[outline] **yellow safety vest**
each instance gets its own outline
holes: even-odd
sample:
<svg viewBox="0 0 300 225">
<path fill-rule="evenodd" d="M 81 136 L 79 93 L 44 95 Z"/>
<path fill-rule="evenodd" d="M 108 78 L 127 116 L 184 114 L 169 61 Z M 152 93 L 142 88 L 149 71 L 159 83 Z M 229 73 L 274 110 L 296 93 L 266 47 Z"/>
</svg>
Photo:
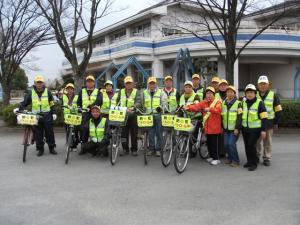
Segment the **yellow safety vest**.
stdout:
<svg viewBox="0 0 300 225">
<path fill-rule="evenodd" d="M 99 91 L 100 90 L 96 88 L 92 91 L 91 95 L 88 95 L 87 89 L 85 88 L 83 88 L 82 91 L 82 107 L 83 109 L 87 109 L 88 107 L 92 105 L 96 102 Z"/>
<path fill-rule="evenodd" d="M 64 114 L 64 115 L 69 114 L 78 114 L 78 110 L 77 105 L 78 95 L 75 95 L 71 103 L 71 105 L 67 104 L 69 103 L 69 99 L 67 95 L 64 94 L 63 97 L 63 106 L 65 106 L 64 109 L 63 108 Z M 69 108 L 65 108 L 66 107 L 68 107 L 69 105 Z"/>
<path fill-rule="evenodd" d="M 236 99 L 234 103 L 229 110 L 225 102 L 227 101 L 223 101 L 222 106 L 222 111 L 221 116 L 222 114 L 223 127 L 227 130 L 232 131 L 235 129 L 238 112 L 239 101 L 237 100 Z"/>
<path fill-rule="evenodd" d="M 274 103 L 273 105 L 274 101 L 274 97 L 275 93 L 274 92 L 270 90 L 268 94 L 264 100 L 263 101 L 265 105 L 268 115 L 268 119 L 271 120 L 275 118 Z M 261 100 L 263 99 L 261 97 L 258 92 L 257 94 L 257 98 Z"/>
<path fill-rule="evenodd" d="M 257 99 L 255 103 L 253 103 L 251 107 L 248 110 L 247 104 L 244 100 L 243 105 L 242 123 L 242 126 L 246 128 L 261 128 L 261 120 L 259 117 L 258 109 L 260 104 L 261 100 Z"/>
<path fill-rule="evenodd" d="M 162 91 L 159 89 L 157 89 L 153 96 L 153 98 L 148 92 L 148 90 L 144 90 L 144 106 L 146 110 L 146 113 L 150 113 L 152 112 L 157 113 L 157 107 L 160 107 L 161 95 Z"/>
<path fill-rule="evenodd" d="M 111 101 L 107 93 L 105 92 L 107 91 L 103 91 L 102 94 L 103 98 L 103 102 L 101 108 L 101 113 L 108 114 L 109 114 L 110 107 L 111 103 Z"/>
<path fill-rule="evenodd" d="M 36 113 L 41 112 L 50 112 L 50 105 L 48 95 L 48 90 L 49 89 L 45 88 L 41 96 L 42 97 L 39 97 L 35 90 L 36 89 L 32 89 L 31 95 L 32 101 L 32 112 Z"/>
<path fill-rule="evenodd" d="M 92 118 L 91 120 L 90 118 L 89 127 L 89 134 L 90 138 L 94 143 L 98 143 L 102 141 L 104 137 L 106 121 L 106 118 L 102 118 L 100 122 L 97 127 L 95 125 Z"/>
</svg>

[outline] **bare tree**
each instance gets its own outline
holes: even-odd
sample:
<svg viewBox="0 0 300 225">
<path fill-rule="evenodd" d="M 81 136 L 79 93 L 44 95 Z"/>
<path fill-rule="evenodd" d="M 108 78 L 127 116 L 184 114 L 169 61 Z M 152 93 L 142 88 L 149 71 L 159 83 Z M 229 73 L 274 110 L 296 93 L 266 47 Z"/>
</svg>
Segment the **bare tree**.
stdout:
<svg viewBox="0 0 300 225">
<path fill-rule="evenodd" d="M 111 8 L 114 1 L 112 0 L 35 0 L 44 16 L 49 22 L 54 31 L 56 38 L 58 44 L 68 61 L 71 65 L 74 77 L 76 88 L 80 88 L 83 83 L 83 78 L 93 51 L 93 35 L 98 18 L 99 19 L 111 13 Z M 79 57 L 76 50 L 76 39 L 78 39 L 79 33 L 81 30 L 86 36 L 86 40 L 81 45 L 84 53 Z"/>
<path fill-rule="evenodd" d="M 4 104 L 9 104 L 12 82 L 11 82 L 14 77 L 15 73 L 24 59 L 32 49 L 41 45 L 51 38 L 49 31 L 51 27 L 45 21 L 37 12 L 37 6 L 31 0 L 17 0 L 13 1 L 9 0 L 0 0 L 0 59 L 1 63 L 0 76 L 0 80 L 3 90 L 4 96 L 3 100 Z"/>
<path fill-rule="evenodd" d="M 233 83 L 234 77 L 234 64 L 245 48 L 267 29 L 273 25 L 285 15 L 286 11 L 285 3 L 279 4 L 274 4 L 273 2 L 272 10 L 266 13 L 266 23 L 262 24 L 250 35 L 242 42 L 237 42 L 239 32 L 241 28 L 241 24 L 245 21 L 251 12 L 261 9 L 261 5 L 262 1 L 250 0 L 198 0 L 194 1 L 182 1 L 182 2 L 193 5 L 193 10 L 186 7 L 182 8 L 192 15 L 195 14 L 195 8 L 198 8 L 198 17 L 191 17 L 183 19 L 176 17 L 175 21 L 171 26 L 179 28 L 185 32 L 183 33 L 191 34 L 203 41 L 208 42 L 215 47 L 221 59 L 225 64 L 226 72 L 226 79 L 231 83 Z M 221 39 L 216 37 L 221 35 Z"/>
</svg>

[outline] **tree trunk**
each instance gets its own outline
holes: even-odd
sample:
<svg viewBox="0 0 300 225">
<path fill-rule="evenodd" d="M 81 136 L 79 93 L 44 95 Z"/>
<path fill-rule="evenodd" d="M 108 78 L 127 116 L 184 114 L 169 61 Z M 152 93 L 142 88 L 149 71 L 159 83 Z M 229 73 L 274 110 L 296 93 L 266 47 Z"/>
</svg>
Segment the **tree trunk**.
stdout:
<svg viewBox="0 0 300 225">
<path fill-rule="evenodd" d="M 9 105 L 10 99 L 11 90 L 9 86 L 10 85 L 8 85 L 4 82 L 2 82 L 1 85 L 2 85 L 3 93 L 3 104 L 5 105 Z"/>
<path fill-rule="evenodd" d="M 234 83 L 234 61 L 231 57 L 227 57 L 225 62 L 226 72 L 226 80 L 227 80 L 229 84 L 233 85 Z"/>
<path fill-rule="evenodd" d="M 72 77 L 74 77 L 75 93 L 78 93 L 81 89 L 83 85 L 84 87 L 84 72 L 83 72 L 78 69 L 73 69 L 74 76 Z"/>
</svg>

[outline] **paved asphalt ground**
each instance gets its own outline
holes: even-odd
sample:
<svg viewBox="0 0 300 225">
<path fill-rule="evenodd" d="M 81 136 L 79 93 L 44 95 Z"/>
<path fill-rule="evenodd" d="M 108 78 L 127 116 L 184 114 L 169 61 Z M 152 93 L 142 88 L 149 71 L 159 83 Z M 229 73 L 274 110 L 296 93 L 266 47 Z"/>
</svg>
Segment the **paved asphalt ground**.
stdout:
<svg viewBox="0 0 300 225">
<path fill-rule="evenodd" d="M 223 164 L 213 167 L 198 158 L 190 160 L 186 171 L 181 175 L 177 174 L 172 165 L 166 169 L 162 167 L 159 158 L 151 157 L 149 166 L 144 167 L 142 155 L 137 158 L 130 156 L 122 157 L 114 167 L 110 165 L 108 159 L 100 158 L 93 158 L 88 155 L 82 156 L 72 153 L 69 166 L 64 164 L 64 156 L 63 133 L 56 134 L 59 155 L 53 156 L 47 152 L 42 158 L 35 157 L 36 151 L 31 145 L 26 165 L 21 162 L 22 150 L 20 143 L 22 135 L 21 130 L 0 127 L 0 225 L 128 225 L 160 224 L 173 225 L 191 224 L 204 225 L 255 225 L 259 224 L 268 225 L 300 225 L 300 131 L 283 132 L 274 135 L 274 158 L 270 169 L 260 165 L 256 172 L 249 172 L 242 168 L 231 168 Z M 243 164 L 245 161 L 244 149 L 240 139 L 239 144 L 239 152 Z"/>
</svg>

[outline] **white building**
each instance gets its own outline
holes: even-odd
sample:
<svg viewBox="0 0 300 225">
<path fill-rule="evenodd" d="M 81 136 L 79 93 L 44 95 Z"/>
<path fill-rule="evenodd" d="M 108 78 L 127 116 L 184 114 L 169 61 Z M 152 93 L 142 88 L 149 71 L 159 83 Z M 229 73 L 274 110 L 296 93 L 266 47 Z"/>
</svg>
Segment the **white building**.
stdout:
<svg viewBox="0 0 300 225">
<path fill-rule="evenodd" d="M 122 65 L 131 56 L 135 56 L 145 69 L 151 74 L 162 79 L 166 75 L 170 73 L 172 66 L 177 55 L 178 50 L 188 48 L 193 59 L 194 64 L 204 59 L 209 62 L 207 68 L 221 77 L 225 77 L 225 68 L 224 64 L 220 59 L 218 52 L 210 43 L 202 41 L 190 34 L 184 34 L 183 30 L 170 25 L 174 23 L 174 18 L 190 18 L 201 19 L 199 7 L 195 3 L 185 1 L 184 3 L 174 0 L 168 0 L 139 12 L 135 15 L 111 25 L 94 33 L 94 51 L 88 68 L 88 72 L 98 75 L 112 62 L 118 65 Z M 274 87 L 282 98 L 293 98 L 295 90 L 299 96 L 299 89 L 295 89 L 300 81 L 294 78 L 300 75 L 300 3 L 295 3 L 295 1 L 290 1 L 288 5 L 289 13 L 282 18 L 273 26 L 268 29 L 250 44 L 242 53 L 235 66 L 235 75 L 234 85 L 242 89 L 249 83 L 256 83 L 258 76 L 264 74 L 268 75 Z M 241 46 L 250 35 L 255 33 L 259 27 L 269 22 L 269 15 L 273 12 L 275 8 L 271 7 L 247 16 L 239 31 L 237 47 Z M 133 75 L 137 81 L 140 79 L 139 72 L 131 65 L 127 70 L 127 74 Z M 84 38 L 77 41 L 79 55 L 83 51 L 81 45 L 87 40 Z M 71 67 L 66 61 L 63 64 L 65 74 L 71 73 Z M 112 69 L 106 73 L 106 79 L 109 79 L 117 71 Z M 216 34 L 216 38 L 220 34 Z"/>
</svg>

